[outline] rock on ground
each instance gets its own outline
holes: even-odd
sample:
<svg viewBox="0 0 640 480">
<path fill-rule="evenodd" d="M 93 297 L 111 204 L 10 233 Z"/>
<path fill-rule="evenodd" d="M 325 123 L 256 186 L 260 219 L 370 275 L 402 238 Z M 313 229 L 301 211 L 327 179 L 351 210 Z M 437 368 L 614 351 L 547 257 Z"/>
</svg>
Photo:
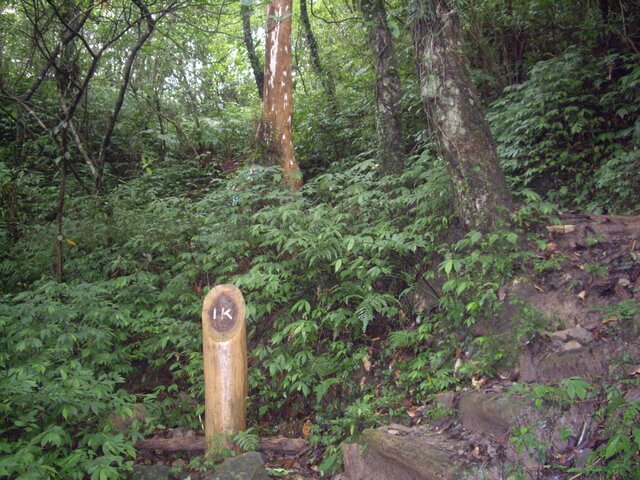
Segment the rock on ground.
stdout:
<svg viewBox="0 0 640 480">
<path fill-rule="evenodd" d="M 219 466 L 214 474 L 209 478 L 212 480 L 269 480 L 269 477 L 264 466 L 264 463 L 260 454 L 256 452 L 250 452 L 239 456 L 227 459 Z"/>
<path fill-rule="evenodd" d="M 357 443 L 343 445 L 343 452 L 345 475 L 348 480 L 453 480 L 459 478 L 464 468 L 458 453 L 456 443 L 442 435 L 434 434 L 419 436 L 404 436 L 392 435 L 380 430 L 367 429 L 362 434 Z"/>
<path fill-rule="evenodd" d="M 132 473 L 129 476 L 129 480 L 169 480 L 170 476 L 170 472 L 171 468 L 167 466 L 163 465 L 134 465 Z"/>
</svg>

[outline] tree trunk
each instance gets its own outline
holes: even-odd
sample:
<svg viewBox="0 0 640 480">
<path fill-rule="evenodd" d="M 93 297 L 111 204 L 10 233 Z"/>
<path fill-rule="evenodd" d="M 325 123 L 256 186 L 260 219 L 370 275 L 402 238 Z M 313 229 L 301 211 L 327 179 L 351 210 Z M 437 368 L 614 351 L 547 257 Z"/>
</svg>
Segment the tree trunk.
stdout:
<svg viewBox="0 0 640 480">
<path fill-rule="evenodd" d="M 123 68 L 121 82 L 114 106 L 104 132 L 96 161 L 97 170 L 99 175 L 94 179 L 97 191 L 102 191 L 102 176 L 114 129 L 122 107 L 124 103 L 124 99 L 130 82 L 132 69 L 135 61 L 141 48 L 150 37 L 154 31 L 156 26 L 156 22 L 146 5 L 142 0 L 133 0 L 133 2 L 139 9 L 146 25 L 146 29 L 140 31 L 139 35 L 136 42 L 129 52 Z"/>
<path fill-rule="evenodd" d="M 56 211 L 56 261 L 55 266 L 57 283 L 62 283 L 64 278 L 64 250 L 63 246 L 64 234 L 64 213 L 66 189 L 67 163 L 70 158 L 69 135 L 69 124 L 63 121 L 60 131 L 61 160 L 59 165 L 60 179 Z M 60 56 L 56 62 L 55 75 L 59 99 L 62 111 L 65 112 L 66 99 L 72 96 L 73 85 L 77 84 L 79 68 L 74 55 L 74 40 L 63 45 Z M 74 17 L 78 17 L 77 5 L 72 0 L 66 0 L 62 5 L 60 11 L 62 22 L 64 26 L 60 32 L 61 44 L 68 33 L 69 25 Z"/>
<path fill-rule="evenodd" d="M 264 70 L 261 68 L 258 56 L 256 52 L 253 40 L 250 20 L 252 9 L 251 5 L 241 4 L 241 10 L 243 29 L 243 37 L 249 60 L 251 65 L 255 80 L 259 96 L 263 100 L 264 88 Z"/>
<path fill-rule="evenodd" d="M 294 152 L 291 129 L 293 108 L 291 68 L 292 63 L 291 46 L 291 32 L 292 0 L 273 0 L 267 7 L 267 30 L 263 116 L 259 133 L 274 157 L 283 168 L 284 178 L 287 184 L 294 190 L 299 189 L 302 184 L 302 176 Z"/>
<path fill-rule="evenodd" d="M 394 52 L 392 36 L 387 25 L 386 14 L 383 0 L 360 0 L 360 6 L 368 35 L 368 41 L 374 57 L 376 78 L 376 114 L 377 136 L 379 148 L 379 158 L 383 173 L 396 173 L 402 171 L 404 162 L 404 152 L 401 119 L 402 110 L 401 101 L 402 94 L 401 85 Z"/>
<path fill-rule="evenodd" d="M 164 119 L 162 113 L 162 106 L 160 98 L 160 94 L 157 89 L 154 89 L 154 101 L 155 107 L 157 114 L 157 118 L 161 140 L 160 141 L 160 145 L 159 160 L 161 163 L 166 160 L 167 146 L 165 139 L 165 132 Z"/>
<path fill-rule="evenodd" d="M 300 13 L 301 21 L 304 27 L 306 42 L 309 48 L 312 64 L 316 73 L 320 79 L 332 105 L 335 104 L 335 84 L 332 75 L 324 67 L 320 59 L 319 48 L 311 27 L 311 25 L 307 10 L 307 5 L 306 0 L 300 0 Z"/>
<path fill-rule="evenodd" d="M 60 172 L 60 182 L 57 202 L 56 215 L 56 262 L 55 266 L 56 272 L 56 278 L 58 283 L 62 283 L 64 278 L 64 250 L 63 246 L 64 234 L 63 224 L 64 216 L 64 210 L 66 187 L 66 158 L 61 159 Z"/>
<path fill-rule="evenodd" d="M 10 182 L 5 189 L 0 190 L 1 195 L 0 206 L 4 207 L 5 215 L 4 222 L 7 226 L 8 235 L 11 245 L 15 245 L 20 238 L 19 193 L 17 182 Z"/>
<path fill-rule="evenodd" d="M 449 0 L 416 0 L 413 4 L 413 41 L 416 54 L 422 98 L 441 151 L 453 180 L 457 212 L 467 228 L 485 231 L 494 229 L 500 221 L 506 219 L 511 205 L 511 198 L 498 158 L 494 141 L 475 88 L 468 72 L 463 53 L 461 32 L 458 17 Z"/>
</svg>

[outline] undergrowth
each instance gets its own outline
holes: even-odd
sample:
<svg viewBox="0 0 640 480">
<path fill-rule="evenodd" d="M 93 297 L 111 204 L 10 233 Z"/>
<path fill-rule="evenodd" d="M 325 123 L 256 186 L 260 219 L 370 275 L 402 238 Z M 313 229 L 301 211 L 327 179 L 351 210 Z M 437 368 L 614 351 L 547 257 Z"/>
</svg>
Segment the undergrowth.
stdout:
<svg viewBox="0 0 640 480">
<path fill-rule="evenodd" d="M 638 211 L 640 188 L 635 174 L 640 160 L 640 101 L 640 64 L 637 54 L 618 55 L 614 54 L 603 57 L 594 57 L 587 51 L 572 47 L 562 55 L 533 65 L 525 82 L 507 88 L 504 95 L 491 106 L 489 116 L 505 171 L 517 188 L 526 187 L 534 188 L 562 206 L 598 213 L 626 213 Z"/>
<path fill-rule="evenodd" d="M 0 303 L 0 387 L 1 475 L 11 478 L 119 478 L 131 467 L 138 436 L 166 426 L 201 429 L 203 397 L 200 309 L 204 294 L 216 284 L 235 283 L 246 298 L 250 351 L 250 435 L 241 438 L 246 447 L 255 443 L 256 436 L 281 432 L 285 425 L 310 425 L 310 441 L 324 453 L 316 460 L 324 473 L 340 466 L 340 442 L 352 439 L 363 428 L 406 415 L 410 406 L 423 404 L 439 391 L 454 389 L 484 375 L 492 375 L 509 354 L 504 338 L 477 337 L 472 330 L 477 322 L 501 315 L 500 289 L 535 260 L 522 246 L 526 228 L 552 212 L 552 207 L 530 190 L 523 191 L 523 207 L 514 215 L 511 227 L 488 233 L 458 233 L 449 203 L 448 180 L 442 162 L 427 153 L 411 158 L 403 175 L 380 177 L 376 162 L 360 159 L 334 167 L 310 182 L 295 195 L 282 186 L 280 169 L 251 165 L 224 179 L 213 176 L 183 190 L 158 188 L 160 175 L 175 176 L 175 166 L 155 167 L 154 171 L 122 184 L 100 202 L 93 197 L 72 194 L 65 223 L 66 283 L 55 284 L 50 266 L 54 230 L 37 212 L 15 245 L 3 239 L 7 249 L 2 261 L 4 295 Z M 124 432 L 117 429 L 117 418 L 132 416 L 139 404 L 146 413 Z M 518 335 L 527 335 L 532 325 L 523 320 Z M 34 185 L 30 194 L 47 194 Z"/>
</svg>

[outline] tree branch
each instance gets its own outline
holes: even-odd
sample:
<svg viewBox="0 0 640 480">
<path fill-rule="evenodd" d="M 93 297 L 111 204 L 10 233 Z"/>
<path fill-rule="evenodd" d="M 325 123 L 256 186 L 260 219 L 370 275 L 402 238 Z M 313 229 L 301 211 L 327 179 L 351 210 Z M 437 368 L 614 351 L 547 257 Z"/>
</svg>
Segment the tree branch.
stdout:
<svg viewBox="0 0 640 480">
<path fill-rule="evenodd" d="M 129 53 L 123 71 L 120 88 L 110 118 L 103 136 L 99 151 L 99 155 L 96 163 L 99 173 L 101 174 L 106 159 L 107 151 L 110 145 L 111 137 L 118 117 L 123 104 L 125 95 L 130 81 L 132 68 L 138 53 L 144 44 L 154 31 L 156 23 L 146 6 L 141 0 L 134 0 L 134 2 L 141 12 L 146 22 L 147 28 L 139 37 L 136 43 Z M 100 177 L 97 181 L 100 188 Z"/>
</svg>

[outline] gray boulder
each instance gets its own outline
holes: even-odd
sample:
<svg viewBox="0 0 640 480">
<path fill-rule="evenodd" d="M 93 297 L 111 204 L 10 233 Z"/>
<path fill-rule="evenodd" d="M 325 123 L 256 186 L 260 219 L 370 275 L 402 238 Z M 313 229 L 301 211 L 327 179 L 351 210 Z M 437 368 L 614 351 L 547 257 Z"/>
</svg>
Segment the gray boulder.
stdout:
<svg viewBox="0 0 640 480">
<path fill-rule="evenodd" d="M 217 468 L 215 473 L 209 477 L 212 480 L 269 480 L 261 455 L 257 452 L 249 452 L 226 460 Z"/>
</svg>

